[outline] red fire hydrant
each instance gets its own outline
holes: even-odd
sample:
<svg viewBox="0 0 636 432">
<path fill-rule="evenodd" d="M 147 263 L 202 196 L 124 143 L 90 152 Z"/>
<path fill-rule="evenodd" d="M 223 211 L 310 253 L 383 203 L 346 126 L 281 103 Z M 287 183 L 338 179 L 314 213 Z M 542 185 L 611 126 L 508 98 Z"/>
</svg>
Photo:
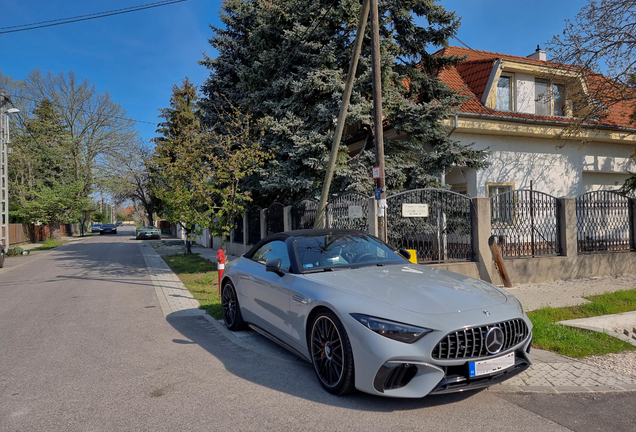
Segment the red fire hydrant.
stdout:
<svg viewBox="0 0 636 432">
<path fill-rule="evenodd" d="M 221 284 L 222 276 L 224 271 L 225 255 L 223 250 L 222 249 L 218 249 L 217 254 L 217 263 L 218 277 L 219 297 L 221 297 Z"/>
</svg>

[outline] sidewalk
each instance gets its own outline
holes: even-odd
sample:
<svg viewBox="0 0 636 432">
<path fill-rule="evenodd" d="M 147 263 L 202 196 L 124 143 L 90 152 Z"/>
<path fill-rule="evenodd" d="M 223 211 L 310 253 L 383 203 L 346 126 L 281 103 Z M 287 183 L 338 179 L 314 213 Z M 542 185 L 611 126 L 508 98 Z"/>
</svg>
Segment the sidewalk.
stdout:
<svg viewBox="0 0 636 432">
<path fill-rule="evenodd" d="M 499 392 L 512 392 L 551 393 L 636 391 L 636 352 L 583 359 L 573 359 L 543 350 L 533 349 L 530 353 L 534 363 L 529 369 L 501 384 L 490 387 L 488 391 Z M 636 275 L 625 276 L 558 281 L 536 284 L 521 285 L 507 290 L 520 300 L 526 311 L 534 310 L 546 306 L 560 307 L 587 303 L 583 296 L 636 288 Z M 223 324 L 206 315 L 206 319 L 221 333 L 236 344 L 264 355 L 274 355 L 271 342 L 249 330 L 234 333 L 227 330 Z M 160 279 L 169 280 L 170 289 L 186 290 L 184 286 L 171 277 L 163 266 L 151 268 L 149 264 L 149 270 L 155 277 L 153 281 Z M 216 262 L 216 250 L 195 246 L 192 251 L 211 261 Z M 152 248 L 142 248 L 147 262 L 160 263 L 149 257 L 158 253 Z M 183 314 L 196 313 L 177 308 L 173 311 Z M 170 298 L 170 294 L 164 291 L 163 299 Z M 189 302 L 190 309 L 197 302 Z M 239 257 L 229 256 L 230 261 Z"/>
<path fill-rule="evenodd" d="M 32 250 L 41 246 L 45 243 L 43 241 L 33 243 L 19 244 L 15 245 L 11 243 L 10 248 L 19 247 L 26 251 Z M 70 242 L 81 240 L 89 237 L 82 237 L 78 235 L 72 236 L 64 236 L 60 238 L 61 241 Z"/>
</svg>

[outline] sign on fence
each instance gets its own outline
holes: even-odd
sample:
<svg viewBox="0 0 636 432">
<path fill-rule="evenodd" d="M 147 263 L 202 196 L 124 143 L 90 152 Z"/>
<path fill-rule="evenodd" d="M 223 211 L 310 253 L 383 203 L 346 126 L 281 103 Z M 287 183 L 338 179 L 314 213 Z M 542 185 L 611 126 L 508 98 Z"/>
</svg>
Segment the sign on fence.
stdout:
<svg viewBox="0 0 636 432">
<path fill-rule="evenodd" d="M 352 205 L 354 206 L 348 206 L 348 215 L 349 219 L 360 219 L 364 217 L 362 206 Z"/>
<path fill-rule="evenodd" d="M 402 203 L 402 217 L 429 217 L 429 208 L 428 204 L 424 204 Z"/>
</svg>

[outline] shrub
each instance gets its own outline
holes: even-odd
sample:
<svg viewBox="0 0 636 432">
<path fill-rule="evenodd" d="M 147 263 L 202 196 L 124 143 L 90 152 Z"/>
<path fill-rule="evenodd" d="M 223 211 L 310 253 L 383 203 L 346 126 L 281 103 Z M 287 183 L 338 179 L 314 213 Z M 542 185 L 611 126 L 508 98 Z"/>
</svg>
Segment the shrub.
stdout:
<svg viewBox="0 0 636 432">
<path fill-rule="evenodd" d="M 10 257 L 17 256 L 21 255 L 21 254 L 23 251 L 24 250 L 20 247 L 12 247 L 14 248 L 10 248 L 7 252 L 6 255 Z"/>
</svg>

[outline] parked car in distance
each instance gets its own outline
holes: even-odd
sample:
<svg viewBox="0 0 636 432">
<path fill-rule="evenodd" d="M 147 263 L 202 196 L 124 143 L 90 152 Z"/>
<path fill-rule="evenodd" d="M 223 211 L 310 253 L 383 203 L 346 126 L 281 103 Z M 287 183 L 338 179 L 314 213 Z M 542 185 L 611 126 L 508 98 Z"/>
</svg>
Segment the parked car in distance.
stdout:
<svg viewBox="0 0 636 432">
<path fill-rule="evenodd" d="M 4 247 L 3 245 L 0 245 L 0 268 L 3 268 L 5 258 L 5 254 Z"/>
<path fill-rule="evenodd" d="M 380 396 L 413 398 L 489 387 L 519 374 L 531 365 L 529 354 L 532 338 L 532 325 L 516 298 L 496 286 L 461 274 L 409 262 L 410 253 L 405 250 L 396 251 L 390 246 L 365 232 L 350 230 L 301 230 L 274 234 L 263 239 L 244 255 L 226 265 L 221 285 L 222 314 L 225 324 L 232 332 L 248 325 L 312 364 L 318 380 L 324 389 L 332 394 L 341 395 L 357 390 Z"/>
<path fill-rule="evenodd" d="M 101 229 L 100 234 L 117 234 L 117 229 L 115 225 L 111 223 L 107 223 L 103 224 Z"/>
<path fill-rule="evenodd" d="M 117 221 L 116 224 L 116 226 L 122 226 L 123 224 L 123 222 L 121 221 Z"/>
<path fill-rule="evenodd" d="M 92 233 L 99 233 L 101 232 L 102 224 L 97 223 L 92 225 L 91 230 Z"/>
<path fill-rule="evenodd" d="M 161 239 L 161 229 L 157 228 L 153 226 L 142 226 L 136 230 L 136 240 L 143 239 Z"/>
</svg>

